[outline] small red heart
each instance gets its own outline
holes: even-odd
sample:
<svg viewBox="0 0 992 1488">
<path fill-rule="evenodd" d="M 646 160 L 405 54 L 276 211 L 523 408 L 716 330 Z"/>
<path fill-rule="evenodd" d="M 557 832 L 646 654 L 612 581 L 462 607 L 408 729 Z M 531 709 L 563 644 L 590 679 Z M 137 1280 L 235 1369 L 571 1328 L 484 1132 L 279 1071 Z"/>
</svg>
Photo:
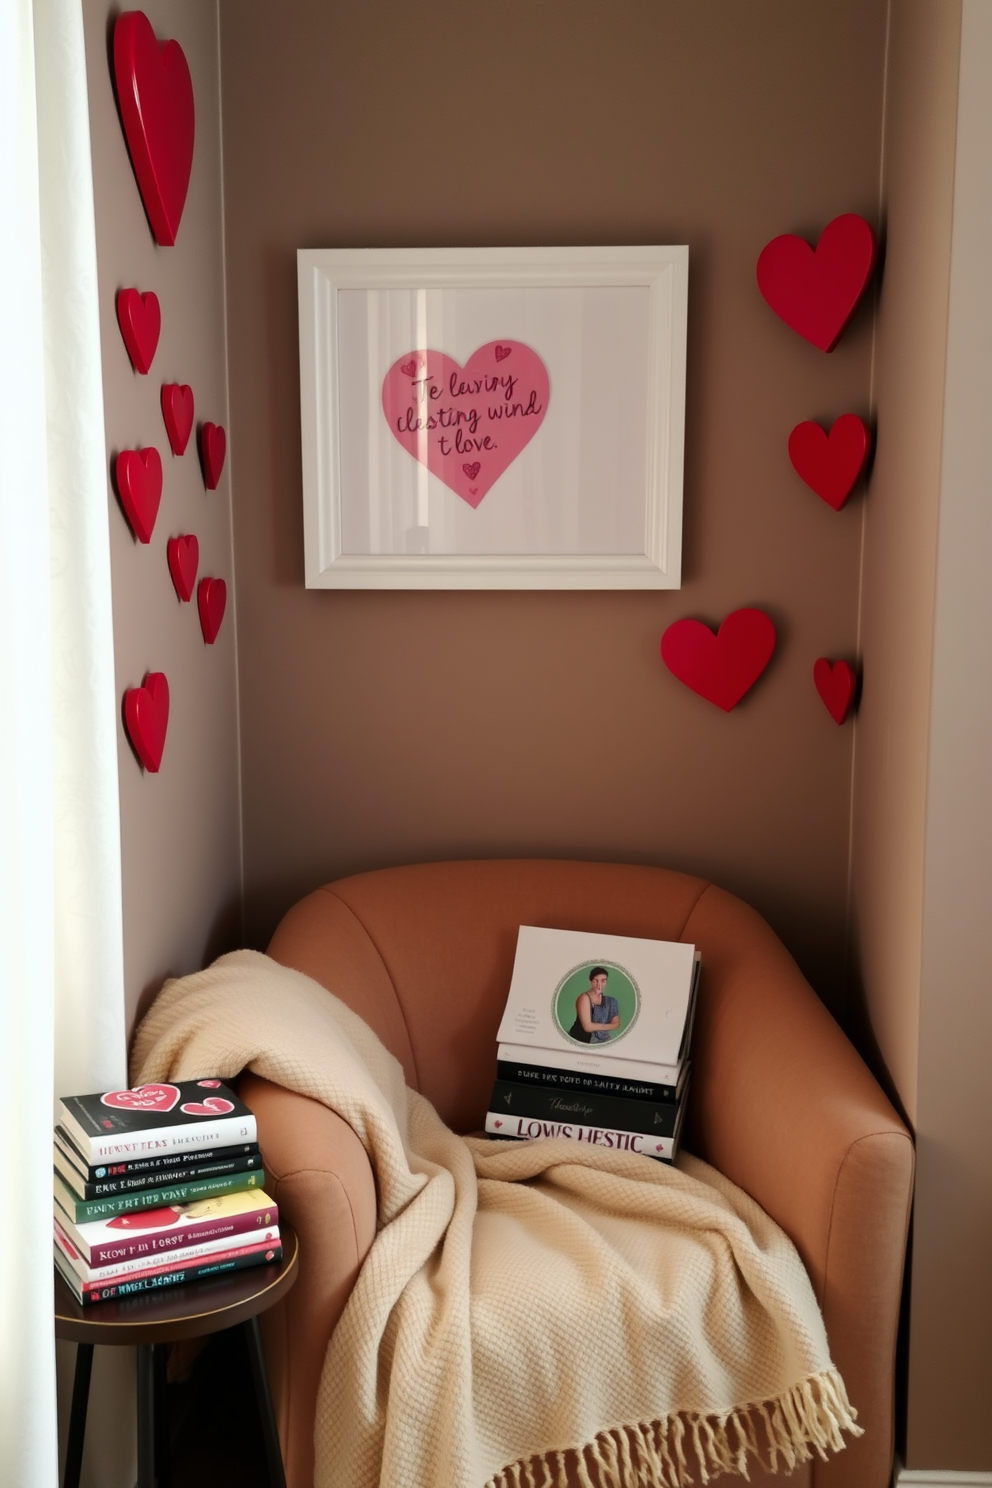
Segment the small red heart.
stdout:
<svg viewBox="0 0 992 1488">
<path fill-rule="evenodd" d="M 172 1206 L 154 1209 L 142 1210 L 118 1216 L 106 1222 L 109 1228 L 130 1231 L 141 1231 L 164 1228 L 176 1224 L 181 1216 L 180 1211 Z"/>
<path fill-rule="evenodd" d="M 828 658 L 822 657 L 814 662 L 813 677 L 817 692 L 831 716 L 838 725 L 843 724 L 851 710 L 857 686 L 857 678 L 854 668 L 844 659 L 832 663 Z"/>
<path fill-rule="evenodd" d="M 468 476 L 469 480 L 474 480 L 478 475 L 481 468 L 481 464 L 478 460 L 470 463 L 464 463 L 462 467 L 464 473 Z"/>
<path fill-rule="evenodd" d="M 223 469 L 226 453 L 226 434 L 223 427 L 209 422 L 202 425 L 200 436 L 205 487 L 209 490 L 216 490 Z"/>
<path fill-rule="evenodd" d="M 201 580 L 198 587 L 198 607 L 202 633 L 206 644 L 213 644 L 219 631 L 224 616 L 226 605 L 226 584 L 223 579 L 207 577 Z"/>
<path fill-rule="evenodd" d="M 234 1106 L 232 1102 L 220 1097 L 208 1097 L 203 1103 L 188 1102 L 179 1107 L 181 1111 L 189 1115 L 218 1116 L 224 1115 L 234 1110 Z"/>
<path fill-rule="evenodd" d="M 117 96 L 126 142 L 143 202 L 156 242 L 164 246 L 174 245 L 185 203 L 191 173 L 195 131 L 194 97 L 189 68 L 181 47 L 173 39 L 160 44 L 145 13 L 131 10 L 116 17 L 113 36 L 113 61 Z"/>
<path fill-rule="evenodd" d="M 472 487 L 468 489 L 471 496 L 476 496 L 478 493 L 478 487 Z"/>
<path fill-rule="evenodd" d="M 828 434 L 818 423 L 811 421 L 802 422 L 791 431 L 788 443 L 789 456 L 794 469 L 811 489 L 837 512 L 843 507 L 864 467 L 870 451 L 871 437 L 868 427 L 855 413 L 841 415 L 834 423 Z"/>
<path fill-rule="evenodd" d="M 118 492 L 128 520 L 134 534 L 143 545 L 149 542 L 153 531 L 162 494 L 163 472 L 161 458 L 155 446 L 136 450 L 125 450 L 118 454 L 115 463 L 115 475 Z"/>
<path fill-rule="evenodd" d="M 189 602 L 192 598 L 198 566 L 199 557 L 198 538 L 194 535 L 190 534 L 168 539 L 167 556 L 169 570 L 179 599 L 184 602 Z"/>
<path fill-rule="evenodd" d="M 101 1097 L 101 1103 L 109 1107 L 130 1110 L 153 1111 L 165 1114 L 176 1105 L 181 1093 L 177 1086 L 170 1084 L 152 1083 L 138 1087 L 105 1093 Z"/>
<path fill-rule="evenodd" d="M 706 624 L 694 619 L 682 619 L 669 626 L 661 639 L 661 655 L 668 669 L 690 689 L 727 712 L 733 709 L 765 670 L 775 649 L 776 630 L 769 616 L 755 608 L 741 608 L 727 616 L 715 634 Z"/>
<path fill-rule="evenodd" d="M 146 675 L 142 686 L 125 691 L 124 704 L 125 723 L 128 735 L 143 766 L 150 773 L 157 773 L 160 767 L 168 725 L 170 697 L 167 678 L 163 672 L 153 672 Z"/>
<path fill-rule="evenodd" d="M 405 375 L 411 377 L 415 375 L 418 365 L 416 359 L 412 359 L 407 362 L 401 364 L 400 371 Z"/>
<path fill-rule="evenodd" d="M 161 402 L 163 417 L 172 450 L 175 455 L 182 456 L 185 452 L 193 425 L 194 415 L 194 402 L 192 390 L 189 385 L 172 384 L 163 384 L 161 392 Z"/>
<path fill-rule="evenodd" d="M 871 226 L 861 217 L 850 212 L 833 219 L 824 230 L 814 250 L 804 239 L 792 234 L 780 235 L 767 244 L 760 254 L 757 265 L 758 286 L 767 303 L 786 324 L 825 353 L 832 350 L 846 326 L 872 275 L 878 246 Z"/>
<path fill-rule="evenodd" d="M 497 363 L 501 362 L 512 353 L 512 347 L 498 344 L 495 347 L 495 359 Z"/>
<path fill-rule="evenodd" d="M 133 367 L 140 374 L 147 374 L 155 355 L 161 331 L 161 311 L 158 299 L 154 292 L 149 291 L 142 295 L 136 288 L 127 288 L 119 291 L 116 298 L 116 313 L 123 340 Z"/>
<path fill-rule="evenodd" d="M 494 1120 L 494 1124 L 497 1129 L 501 1128 L 503 1124 L 501 1120 Z"/>
</svg>

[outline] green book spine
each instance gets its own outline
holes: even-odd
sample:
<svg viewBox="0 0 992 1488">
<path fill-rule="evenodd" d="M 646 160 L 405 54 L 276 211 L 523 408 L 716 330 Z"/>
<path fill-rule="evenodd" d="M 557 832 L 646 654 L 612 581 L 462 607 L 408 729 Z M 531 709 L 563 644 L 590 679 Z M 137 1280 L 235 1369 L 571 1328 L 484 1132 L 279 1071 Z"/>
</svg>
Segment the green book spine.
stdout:
<svg viewBox="0 0 992 1488">
<path fill-rule="evenodd" d="M 57 1210 L 61 1208 L 75 1225 L 96 1219 L 109 1219 L 125 1213 L 188 1203 L 212 1196 L 265 1187 L 264 1169 L 219 1177 L 202 1179 L 124 1194 L 89 1200 L 79 1199 L 56 1172 L 54 1185 Z"/>
</svg>

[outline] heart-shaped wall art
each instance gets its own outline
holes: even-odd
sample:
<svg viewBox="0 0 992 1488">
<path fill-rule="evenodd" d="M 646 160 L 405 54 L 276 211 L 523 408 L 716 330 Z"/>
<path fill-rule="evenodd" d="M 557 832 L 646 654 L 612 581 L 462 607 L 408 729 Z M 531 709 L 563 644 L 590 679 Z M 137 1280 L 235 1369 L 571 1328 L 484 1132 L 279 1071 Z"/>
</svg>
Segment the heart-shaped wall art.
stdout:
<svg viewBox="0 0 992 1488">
<path fill-rule="evenodd" d="M 814 662 L 813 677 L 816 689 L 828 712 L 838 725 L 843 724 L 850 712 L 854 701 L 857 685 L 857 677 L 854 668 L 845 660 L 832 661 L 822 656 Z"/>
<path fill-rule="evenodd" d="M 871 431 L 858 415 L 850 413 L 841 416 L 834 422 L 828 434 L 817 422 L 806 421 L 796 426 L 789 435 L 788 448 L 790 460 L 797 473 L 810 488 L 837 512 L 843 507 L 866 464 L 871 447 Z"/>
<path fill-rule="evenodd" d="M 550 390 L 547 368 L 538 353 L 523 343 L 507 339 L 478 347 L 463 366 L 443 352 L 429 350 L 404 353 L 389 369 L 382 385 L 382 408 L 391 434 L 403 448 L 474 509 L 536 434 L 547 412 Z"/>
<path fill-rule="evenodd" d="M 129 11 L 117 16 L 113 36 L 113 61 L 116 89 L 123 129 L 139 190 L 156 242 L 167 247 L 175 243 L 187 195 L 192 165 L 195 129 L 194 97 L 189 68 L 181 47 L 173 39 L 160 44 L 147 17 L 141 11 Z"/>
<path fill-rule="evenodd" d="M 171 448 L 175 456 L 182 456 L 186 449 L 194 421 L 194 402 L 192 390 L 189 385 L 171 384 L 163 384 L 161 391 L 161 402 L 163 417 Z"/>
<path fill-rule="evenodd" d="M 204 642 L 209 645 L 213 644 L 219 631 L 226 608 L 226 584 L 223 579 L 207 577 L 200 581 L 197 592 L 199 615 Z"/>
<path fill-rule="evenodd" d="M 116 485 L 126 516 L 134 534 L 141 543 L 146 544 L 150 541 L 158 511 L 162 493 L 163 475 L 161 458 L 155 446 L 133 450 L 124 450 L 116 457 L 115 466 Z"/>
<path fill-rule="evenodd" d="M 195 584 L 199 558 L 198 539 L 194 534 L 187 534 L 169 539 L 167 546 L 167 558 L 170 574 L 179 599 L 185 603 L 191 600 Z"/>
<path fill-rule="evenodd" d="M 160 767 L 168 725 L 170 699 L 168 682 L 164 672 L 147 673 L 142 686 L 126 690 L 124 701 L 124 719 L 128 736 L 144 768 L 150 773 L 157 773 Z"/>
<path fill-rule="evenodd" d="M 161 310 L 157 296 L 151 291 L 142 294 L 135 288 L 127 288 L 119 291 L 116 297 L 116 313 L 121 334 L 132 365 L 139 374 L 147 374 L 154 358 L 161 331 Z"/>
<path fill-rule="evenodd" d="M 878 246 L 871 226 L 858 214 L 848 213 L 835 218 L 823 231 L 815 250 L 803 239 L 790 233 L 775 238 L 764 247 L 757 262 L 757 284 L 767 303 L 786 324 L 825 353 L 832 350 L 851 317 L 872 275 Z"/>
<path fill-rule="evenodd" d="M 203 424 L 200 433 L 201 458 L 205 487 L 209 490 L 217 489 L 226 457 L 226 434 L 223 426 L 208 422 Z"/>
<path fill-rule="evenodd" d="M 679 620 L 668 627 L 661 640 L 661 655 L 668 669 L 690 689 L 728 713 L 734 708 L 762 674 L 771 659 L 776 643 L 775 627 L 769 616 L 757 608 L 740 608 L 726 617 L 716 633 L 703 622 L 690 618 Z"/>
<path fill-rule="evenodd" d="M 126 1110 L 149 1111 L 164 1114 L 171 1110 L 180 1098 L 181 1092 L 176 1085 L 157 1083 L 151 1083 L 138 1087 L 108 1092 L 101 1096 L 101 1103 L 109 1107 Z"/>
</svg>

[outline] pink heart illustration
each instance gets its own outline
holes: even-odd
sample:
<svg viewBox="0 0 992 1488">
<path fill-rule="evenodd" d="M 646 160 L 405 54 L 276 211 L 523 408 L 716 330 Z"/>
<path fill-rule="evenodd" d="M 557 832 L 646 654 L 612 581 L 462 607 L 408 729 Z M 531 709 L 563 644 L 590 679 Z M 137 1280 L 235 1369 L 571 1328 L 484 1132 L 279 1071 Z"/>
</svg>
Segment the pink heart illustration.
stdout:
<svg viewBox="0 0 992 1488">
<path fill-rule="evenodd" d="M 202 1088 L 218 1088 L 222 1082 L 216 1079 L 205 1079 L 197 1081 L 197 1085 Z"/>
<path fill-rule="evenodd" d="M 105 1093 L 101 1097 L 101 1103 L 107 1106 L 128 1110 L 133 1110 L 167 1112 L 175 1106 L 180 1097 L 181 1091 L 173 1084 L 147 1084 L 140 1087 Z"/>
<path fill-rule="evenodd" d="M 502 1127 L 503 1123 L 499 1120 L 494 1120 L 494 1124 L 497 1129 Z"/>
<path fill-rule="evenodd" d="M 392 364 L 382 383 L 382 407 L 389 429 L 400 445 L 474 509 L 535 435 L 545 417 L 551 394 L 547 367 L 538 353 L 522 342 L 488 343 L 476 350 L 463 366 L 443 352 L 429 350 L 415 359 L 415 375 L 409 374 L 409 353 Z M 498 366 L 513 352 L 512 370 Z"/>
<path fill-rule="evenodd" d="M 224 1115 L 234 1110 L 233 1103 L 220 1097 L 209 1097 L 203 1102 L 186 1102 L 179 1109 L 184 1113 L 189 1115 L 218 1116 Z"/>
</svg>

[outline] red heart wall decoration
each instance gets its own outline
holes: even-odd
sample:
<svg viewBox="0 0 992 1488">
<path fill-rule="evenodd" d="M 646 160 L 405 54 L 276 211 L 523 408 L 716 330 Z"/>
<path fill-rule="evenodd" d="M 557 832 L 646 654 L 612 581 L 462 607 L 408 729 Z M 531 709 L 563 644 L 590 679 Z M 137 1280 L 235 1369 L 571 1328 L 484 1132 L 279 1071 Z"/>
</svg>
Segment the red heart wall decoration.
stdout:
<svg viewBox="0 0 992 1488">
<path fill-rule="evenodd" d="M 207 577 L 201 580 L 197 592 L 200 622 L 205 643 L 209 645 L 213 644 L 219 631 L 224 616 L 226 605 L 226 584 L 223 579 Z"/>
<path fill-rule="evenodd" d="M 185 452 L 193 425 L 194 415 L 194 402 L 192 390 L 189 385 L 163 384 L 161 391 L 161 403 L 164 422 L 173 453 L 181 457 Z"/>
<path fill-rule="evenodd" d="M 139 374 L 147 374 L 155 355 L 161 331 L 161 310 L 157 296 L 151 290 L 142 295 L 136 288 L 127 288 L 119 291 L 116 297 L 116 310 L 119 327 L 132 365 Z"/>
<path fill-rule="evenodd" d="M 226 454 L 226 433 L 222 426 L 208 422 L 203 424 L 200 435 L 202 464 L 206 489 L 213 490 L 217 488 L 224 465 Z"/>
<path fill-rule="evenodd" d="M 173 39 L 160 44 L 147 17 L 140 10 L 119 14 L 113 32 L 113 62 L 117 95 L 124 132 L 139 189 L 156 242 L 167 247 L 175 243 L 187 195 L 192 163 L 195 128 L 194 98 L 189 68 L 181 47 Z"/>
<path fill-rule="evenodd" d="M 115 463 L 115 475 L 118 492 L 129 523 L 137 539 L 145 545 L 149 542 L 153 531 L 161 498 L 163 478 L 161 458 L 155 446 L 136 450 L 126 450 L 118 454 Z"/>
<path fill-rule="evenodd" d="M 817 692 L 831 716 L 838 725 L 843 724 L 851 711 L 857 686 L 857 678 L 853 667 L 845 660 L 832 661 L 822 656 L 814 662 L 813 677 Z"/>
<path fill-rule="evenodd" d="M 168 682 L 164 672 L 151 672 L 146 675 L 142 686 L 126 690 L 124 701 L 124 716 L 127 733 L 142 765 L 150 773 L 157 773 L 160 767 L 168 725 L 170 699 Z"/>
<path fill-rule="evenodd" d="M 849 413 L 841 416 L 834 422 L 828 434 L 817 422 L 807 421 L 796 426 L 789 435 L 788 450 L 793 467 L 806 484 L 837 512 L 843 507 L 865 466 L 871 447 L 871 432 L 859 416 Z"/>
<path fill-rule="evenodd" d="M 736 706 L 765 670 L 775 649 L 776 630 L 769 616 L 756 608 L 741 608 L 728 615 L 715 634 L 709 626 L 695 619 L 682 619 L 669 626 L 661 639 L 661 655 L 668 669 L 690 689 L 728 713 Z"/>
<path fill-rule="evenodd" d="M 757 262 L 757 284 L 767 303 L 786 324 L 825 353 L 832 350 L 846 326 L 871 277 L 877 254 L 876 236 L 869 224 L 859 215 L 850 213 L 836 217 L 823 231 L 815 250 L 803 239 L 793 234 L 780 235 L 766 245 Z"/>
<path fill-rule="evenodd" d="M 199 557 L 198 538 L 191 534 L 170 538 L 167 545 L 167 558 L 169 570 L 179 599 L 184 602 L 189 602 L 192 598 L 198 566 Z"/>
</svg>

